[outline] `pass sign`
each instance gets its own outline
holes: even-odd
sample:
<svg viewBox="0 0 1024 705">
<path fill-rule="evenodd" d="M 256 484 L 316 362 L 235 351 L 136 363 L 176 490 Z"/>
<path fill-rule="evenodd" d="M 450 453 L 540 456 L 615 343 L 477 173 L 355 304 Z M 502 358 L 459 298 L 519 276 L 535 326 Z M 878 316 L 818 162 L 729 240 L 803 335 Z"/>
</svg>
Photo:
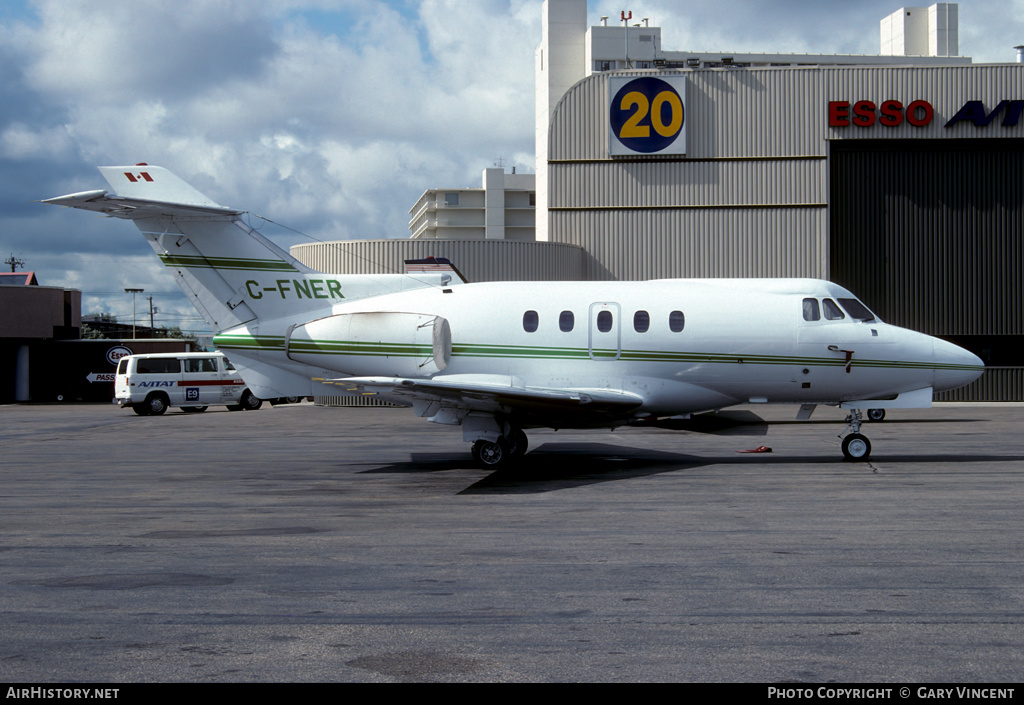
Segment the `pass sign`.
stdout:
<svg viewBox="0 0 1024 705">
<path fill-rule="evenodd" d="M 685 125 L 685 80 L 684 76 L 644 77 L 612 76 L 609 80 L 609 154 L 613 156 L 653 154 L 667 154 L 680 155 L 686 153 Z"/>
</svg>

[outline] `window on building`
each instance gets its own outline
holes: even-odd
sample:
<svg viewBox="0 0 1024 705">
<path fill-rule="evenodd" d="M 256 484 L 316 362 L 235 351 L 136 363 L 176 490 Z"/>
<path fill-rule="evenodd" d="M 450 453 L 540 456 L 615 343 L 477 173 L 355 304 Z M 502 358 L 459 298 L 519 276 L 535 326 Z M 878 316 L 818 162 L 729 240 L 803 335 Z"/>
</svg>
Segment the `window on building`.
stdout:
<svg viewBox="0 0 1024 705">
<path fill-rule="evenodd" d="M 450 207 L 454 207 L 459 206 L 459 198 L 460 194 L 457 192 L 449 192 L 444 194 L 444 200 L 445 206 Z"/>
<path fill-rule="evenodd" d="M 523 327 L 526 332 L 530 333 L 535 332 L 538 328 L 539 321 L 538 312 L 531 310 L 524 312 L 523 321 Z"/>
</svg>

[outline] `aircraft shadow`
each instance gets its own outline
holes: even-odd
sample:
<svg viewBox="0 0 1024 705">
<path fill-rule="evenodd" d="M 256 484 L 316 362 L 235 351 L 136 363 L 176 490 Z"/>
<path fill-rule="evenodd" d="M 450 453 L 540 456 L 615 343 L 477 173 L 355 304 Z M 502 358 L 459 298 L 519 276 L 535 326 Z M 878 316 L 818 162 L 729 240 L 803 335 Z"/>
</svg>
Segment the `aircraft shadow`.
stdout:
<svg viewBox="0 0 1024 705">
<path fill-rule="evenodd" d="M 648 422 L 641 422 L 633 425 L 634 428 L 655 428 L 676 431 L 683 431 L 728 436 L 763 436 L 768 434 L 768 422 L 753 412 L 742 410 L 700 414 L 687 419 L 666 419 Z"/>
<path fill-rule="evenodd" d="M 1011 463 L 1024 461 L 1022 455 L 935 455 L 878 453 L 868 462 L 847 461 L 836 454 L 797 456 L 765 453 L 703 456 L 599 443 L 545 443 L 528 453 L 518 465 L 493 472 L 462 490 L 457 494 L 533 494 L 585 486 L 600 483 L 621 481 L 707 466 L 760 465 L 816 466 L 852 469 L 859 467 L 871 474 L 877 466 L 939 463 L 969 467 L 987 463 Z M 457 470 L 477 470 L 468 453 L 412 453 L 409 462 L 393 464 L 363 471 L 367 473 L 421 474 Z"/>
</svg>

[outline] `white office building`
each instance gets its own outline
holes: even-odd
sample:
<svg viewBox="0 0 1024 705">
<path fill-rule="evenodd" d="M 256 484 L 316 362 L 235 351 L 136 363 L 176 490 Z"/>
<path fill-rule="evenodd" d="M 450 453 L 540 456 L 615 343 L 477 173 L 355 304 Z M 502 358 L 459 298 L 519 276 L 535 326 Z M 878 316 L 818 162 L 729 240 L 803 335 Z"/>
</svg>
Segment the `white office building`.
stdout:
<svg viewBox="0 0 1024 705">
<path fill-rule="evenodd" d="M 413 239 L 470 240 L 474 239 L 507 240 L 526 242 L 535 241 L 535 174 L 506 173 L 502 166 L 483 170 L 480 187 L 427 189 L 411 209 L 409 228 Z"/>
</svg>

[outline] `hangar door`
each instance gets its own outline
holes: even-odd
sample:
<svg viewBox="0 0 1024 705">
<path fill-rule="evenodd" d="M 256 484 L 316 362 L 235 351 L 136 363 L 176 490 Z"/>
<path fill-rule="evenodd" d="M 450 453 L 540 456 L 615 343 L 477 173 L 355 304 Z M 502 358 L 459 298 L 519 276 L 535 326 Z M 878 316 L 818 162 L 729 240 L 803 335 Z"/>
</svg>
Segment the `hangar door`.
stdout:
<svg viewBox="0 0 1024 705">
<path fill-rule="evenodd" d="M 1020 177 L 1024 156 L 1024 139 L 965 139 L 957 140 L 838 140 L 830 143 L 830 278 L 855 292 L 886 321 L 954 340 L 980 355 L 987 365 L 1019 369 L 1001 375 L 1005 394 L 1018 399 L 1024 397 L 1024 389 L 1019 382 L 1024 364 L 1024 192 Z M 992 391 L 978 397 L 993 398 Z"/>
</svg>

